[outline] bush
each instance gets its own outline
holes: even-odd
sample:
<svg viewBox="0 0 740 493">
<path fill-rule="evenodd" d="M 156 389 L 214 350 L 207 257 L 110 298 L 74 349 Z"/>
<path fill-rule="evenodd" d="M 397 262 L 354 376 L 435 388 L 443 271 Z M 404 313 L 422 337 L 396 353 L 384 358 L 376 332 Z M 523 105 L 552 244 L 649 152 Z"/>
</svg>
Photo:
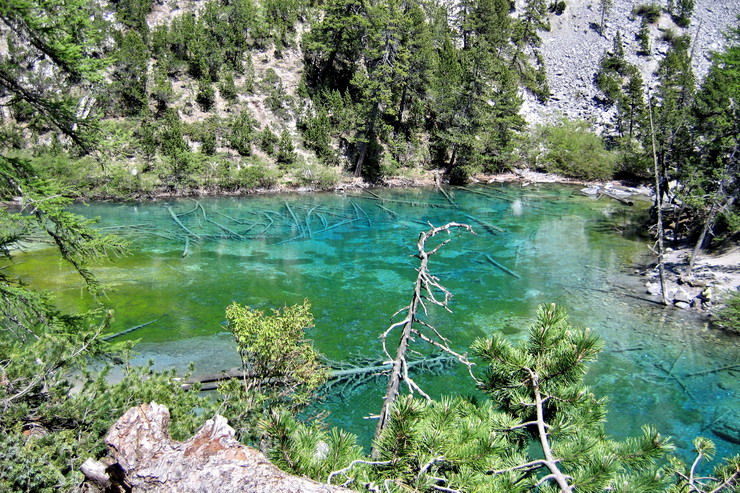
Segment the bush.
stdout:
<svg viewBox="0 0 740 493">
<path fill-rule="evenodd" d="M 296 155 L 292 138 L 287 131 L 283 131 L 278 142 L 277 161 L 281 167 L 287 167 L 291 165 L 295 162 L 297 156 Z"/>
<path fill-rule="evenodd" d="M 563 0 L 558 0 L 560 1 L 555 1 L 549 4 L 548 8 L 549 12 L 559 16 L 563 13 L 566 7 L 566 2 Z"/>
<path fill-rule="evenodd" d="M 333 189 L 341 179 L 341 174 L 334 168 L 321 165 L 306 165 L 296 170 L 295 175 L 300 184 L 305 185 L 312 185 L 319 189 Z"/>
<path fill-rule="evenodd" d="M 637 6 L 633 9 L 632 14 L 639 16 L 646 20 L 648 23 L 653 24 L 659 20 L 661 13 L 661 6 L 658 4 L 642 4 Z"/>
<path fill-rule="evenodd" d="M 232 121 L 229 136 L 229 142 L 231 147 L 243 156 L 248 156 L 252 154 L 252 142 L 254 138 L 255 122 L 249 111 L 244 111 Z"/>
<path fill-rule="evenodd" d="M 534 163 L 536 167 L 540 167 L 549 172 L 554 172 L 573 178 L 592 180 L 603 180 L 612 178 L 615 165 L 615 157 L 614 153 L 607 151 L 601 138 L 590 130 L 590 125 L 583 121 L 572 121 L 565 119 L 556 125 L 538 126 L 532 136 L 535 142 L 535 147 L 541 147 L 545 149 L 542 163 Z"/>
<path fill-rule="evenodd" d="M 260 133 L 258 137 L 259 146 L 262 151 L 266 153 L 270 156 L 274 156 L 276 152 L 276 147 L 279 142 L 279 138 L 271 130 L 269 126 L 266 126 Z"/>
<path fill-rule="evenodd" d="M 277 184 L 279 179 L 279 173 L 275 170 L 270 169 L 264 163 L 246 164 L 243 163 L 241 168 L 234 173 L 229 180 L 233 187 L 246 189 L 265 188 L 271 188 Z"/>
<path fill-rule="evenodd" d="M 215 103 L 215 91 L 210 80 L 207 78 L 202 78 L 198 80 L 198 92 L 196 96 L 196 101 L 204 112 L 210 111 L 213 107 Z"/>
<path fill-rule="evenodd" d="M 740 292 L 734 292 L 726 301 L 724 306 L 718 313 L 714 325 L 722 329 L 738 333 L 740 333 Z"/>
</svg>

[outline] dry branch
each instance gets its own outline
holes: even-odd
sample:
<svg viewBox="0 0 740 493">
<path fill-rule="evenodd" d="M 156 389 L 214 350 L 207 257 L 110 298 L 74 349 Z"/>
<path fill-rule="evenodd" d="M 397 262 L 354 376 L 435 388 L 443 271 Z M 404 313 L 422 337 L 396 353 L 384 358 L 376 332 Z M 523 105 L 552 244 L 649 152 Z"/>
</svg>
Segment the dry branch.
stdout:
<svg viewBox="0 0 740 493">
<path fill-rule="evenodd" d="M 426 242 L 433 237 L 440 233 L 445 232 L 449 235 L 453 229 L 459 229 L 474 233 L 472 226 L 461 223 L 451 222 L 443 226 L 433 227 L 427 231 L 420 233 L 417 244 L 418 256 L 420 263 L 413 293 L 410 303 L 405 307 L 399 310 L 394 316 L 405 312 L 405 317 L 400 321 L 391 324 L 381 336 L 384 352 L 390 357 L 387 347 L 387 339 L 395 329 L 401 328 L 401 334 L 389 379 L 388 385 L 375 434 L 376 439 L 387 425 L 392 407 L 399 393 L 401 379 L 406 382 L 411 392 L 417 391 L 425 395 L 408 375 L 408 363 L 406 357 L 409 343 L 413 335 L 419 335 L 423 332 L 414 325 L 431 328 L 432 332 L 440 339 L 434 346 L 454 356 L 466 364 L 469 369 L 472 364 L 463 356 L 453 351 L 449 346 L 447 340 L 427 324 L 420 323 L 418 316 L 420 307 L 426 314 L 425 301 L 435 304 L 447 310 L 451 293 L 439 283 L 438 279 L 429 273 L 428 268 L 429 257 L 439 251 L 450 239 L 446 239 L 430 251 L 426 251 Z M 377 458 L 379 451 L 375 448 L 372 453 L 374 458 Z M 438 298 L 443 295 L 443 299 Z"/>
</svg>

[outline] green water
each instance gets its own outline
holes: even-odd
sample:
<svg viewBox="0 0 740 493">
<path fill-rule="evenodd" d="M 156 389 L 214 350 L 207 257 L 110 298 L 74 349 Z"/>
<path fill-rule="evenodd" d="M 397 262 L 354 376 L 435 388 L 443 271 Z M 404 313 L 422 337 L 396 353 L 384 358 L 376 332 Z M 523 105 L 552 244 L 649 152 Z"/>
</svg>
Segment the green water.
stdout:
<svg viewBox="0 0 740 493">
<path fill-rule="evenodd" d="M 609 398 L 608 431 L 619 438 L 638 434 L 640 425 L 648 422 L 674 438 L 685 458 L 690 452 L 690 439 L 700 433 L 717 441 L 719 456 L 740 452 L 740 447 L 712 434 L 710 427 L 738 406 L 739 385 L 735 374 L 725 371 L 696 376 L 686 374 L 738 363 L 738 339 L 709 330 L 688 312 L 659 307 L 637 288 L 639 280 L 628 275 L 644 260 L 649 248 L 633 234 L 645 207 L 630 208 L 606 199 L 595 201 L 580 195 L 577 188 L 549 185 L 522 187 L 518 185 L 449 190 L 457 208 L 435 189 L 379 190 L 372 192 L 390 201 L 377 202 L 369 192 L 200 199 L 201 210 L 193 200 L 130 204 L 97 203 L 73 208 L 86 216 L 101 216 L 101 226 L 126 235 L 131 242 L 130 255 L 94 269 L 109 288 L 105 304 L 116 311 L 112 332 L 156 320 L 127 337 L 142 339 L 136 363 L 153 360 L 156 368 L 185 368 L 192 360 L 201 374 L 238 366 L 238 356 L 223 324 L 225 306 L 234 301 L 260 308 L 273 308 L 310 299 L 317 326 L 308 332 L 320 351 L 332 360 L 344 360 L 356 354 L 381 357 L 379 335 L 389 324 L 389 317 L 409 301 L 418 262 L 412 255 L 420 231 L 454 220 L 472 224 L 478 235 L 457 235 L 431 260 L 430 269 L 453 294 L 451 313 L 431 309 L 428 320 L 443 332 L 463 352 L 475 338 L 499 331 L 514 339 L 522 339 L 539 303 L 565 304 L 575 325 L 592 327 L 605 341 L 605 350 L 587 378 L 598 394 Z M 32 285 L 55 292 L 62 308 L 77 309 L 91 306 L 70 266 L 61 263 L 51 250 L 36 249 L 20 257 L 14 271 Z M 378 382 L 324 403 L 330 422 L 368 438 L 375 424 L 362 418 L 379 410 L 385 382 Z M 417 378 L 430 395 L 475 392 L 464 369 L 453 369 L 449 373 Z M 195 236 L 185 257 L 185 227 Z M 510 274 L 488 262 L 486 254 L 508 269 Z M 179 216 L 182 227 L 174 221 L 167 207 Z M 418 203 L 434 203 L 440 207 L 420 207 Z M 500 228 L 501 232 L 484 227 L 483 223 Z"/>
</svg>

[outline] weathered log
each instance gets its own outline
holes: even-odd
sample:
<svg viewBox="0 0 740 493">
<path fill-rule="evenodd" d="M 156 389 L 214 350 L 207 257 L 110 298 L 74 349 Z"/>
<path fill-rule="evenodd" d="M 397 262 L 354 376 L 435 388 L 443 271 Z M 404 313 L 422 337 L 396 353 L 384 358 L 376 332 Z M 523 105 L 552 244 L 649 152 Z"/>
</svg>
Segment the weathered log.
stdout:
<svg viewBox="0 0 740 493">
<path fill-rule="evenodd" d="M 89 458 L 81 465 L 80 470 L 88 480 L 92 481 L 99 486 L 103 488 L 107 488 L 111 486 L 111 477 L 106 471 L 108 466 L 91 458 Z"/>
<path fill-rule="evenodd" d="M 298 229 L 299 232 L 303 234 L 304 233 L 304 229 L 302 225 L 298 220 L 292 209 L 288 203 L 284 201 L 284 204 L 286 208 L 293 220 L 295 225 Z"/>
<path fill-rule="evenodd" d="M 107 341 L 111 340 L 118 337 L 122 336 L 157 322 L 160 319 L 154 319 L 156 320 L 149 321 L 145 323 L 138 325 L 119 332 L 102 337 L 102 340 Z"/>
<path fill-rule="evenodd" d="M 453 208 L 452 204 L 447 204 L 428 202 L 421 202 L 409 201 L 397 199 L 393 199 L 370 197 L 358 195 L 346 195 L 349 197 L 361 199 L 365 200 L 378 201 L 383 203 L 388 202 L 415 207 L 447 208 Z"/>
<path fill-rule="evenodd" d="M 341 383 L 346 380 L 358 377 L 371 377 L 386 373 L 392 369 L 392 363 L 382 363 L 380 364 L 371 364 L 366 366 L 347 368 L 333 368 L 327 381 L 325 386 L 329 388 Z M 199 390 L 204 391 L 215 390 L 220 382 L 236 378 L 253 378 L 254 374 L 250 372 L 246 372 L 240 369 L 233 369 L 223 372 L 192 377 L 180 385 L 185 390 L 190 390 L 196 382 L 201 384 Z M 450 363 L 455 360 L 452 356 L 445 355 L 436 356 L 409 361 L 407 365 L 409 369 L 417 367 L 433 367 Z"/>
<path fill-rule="evenodd" d="M 195 236 L 195 234 L 182 223 L 178 217 L 174 212 L 170 206 L 167 206 L 167 209 L 175 223 L 179 225 L 184 231 L 190 235 Z"/>
<path fill-rule="evenodd" d="M 353 201 L 349 201 L 355 210 L 357 216 L 359 219 L 359 215 L 362 214 L 365 218 L 368 224 L 368 226 L 372 226 L 372 223 L 370 218 L 363 208 L 358 205 Z"/>
<path fill-rule="evenodd" d="M 234 437 L 235 433 L 224 417 L 218 415 L 207 421 L 193 437 L 183 442 L 171 440 L 168 430 L 170 416 L 167 407 L 154 403 L 150 403 L 129 409 L 111 428 L 105 439 L 114 463 L 109 469 L 114 468 L 123 473 L 121 485 L 127 491 L 146 493 L 232 492 L 243 491 L 254 493 L 286 493 L 290 492 L 321 493 L 336 493 L 350 491 L 340 487 L 324 484 L 305 478 L 291 475 L 277 468 L 259 451 L 241 444 Z"/>
<path fill-rule="evenodd" d="M 505 232 L 505 230 L 486 221 L 480 219 L 471 215 L 466 215 L 467 218 L 472 220 L 476 222 L 494 236 L 497 232 Z"/>
<path fill-rule="evenodd" d="M 634 205 L 634 202 L 630 200 L 620 197 L 617 196 L 606 191 L 602 189 L 601 193 L 600 191 L 600 196 L 603 195 L 608 197 L 612 199 L 625 205 L 632 206 Z"/>
<path fill-rule="evenodd" d="M 183 250 L 181 257 L 186 257 L 189 252 L 189 248 L 190 244 L 189 236 L 186 236 Z"/>
<path fill-rule="evenodd" d="M 314 236 L 350 223 L 356 222 L 361 219 L 358 218 L 355 218 L 341 221 L 325 228 L 313 232 Z M 279 245 L 293 241 L 305 238 L 307 236 L 303 233 L 301 234 L 276 243 Z"/>
<path fill-rule="evenodd" d="M 219 223 L 209 218 L 205 218 L 207 222 L 213 224 L 231 235 L 243 240 L 245 239 L 242 235 Z"/>
<path fill-rule="evenodd" d="M 686 377 L 702 376 L 707 374 L 716 373 L 724 371 L 729 371 L 733 370 L 740 369 L 740 364 L 734 364 L 732 365 L 724 366 L 710 369 L 692 373 L 685 374 Z"/>
<path fill-rule="evenodd" d="M 498 268 L 504 272 L 518 279 L 521 279 L 521 276 L 515 272 L 509 269 L 495 260 L 489 255 L 485 255 L 485 257 L 490 263 Z"/>
<path fill-rule="evenodd" d="M 373 204 L 382 210 L 383 210 L 389 214 L 394 217 L 398 217 L 398 213 L 388 208 L 387 208 L 381 204 L 377 203 Z"/>
</svg>

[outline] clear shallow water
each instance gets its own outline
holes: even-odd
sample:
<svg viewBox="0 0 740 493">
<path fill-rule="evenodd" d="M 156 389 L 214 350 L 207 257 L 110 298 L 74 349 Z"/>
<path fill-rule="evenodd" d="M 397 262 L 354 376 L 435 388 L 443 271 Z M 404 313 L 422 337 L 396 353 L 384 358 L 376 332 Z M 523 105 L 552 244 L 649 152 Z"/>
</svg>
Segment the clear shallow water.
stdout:
<svg viewBox="0 0 740 493">
<path fill-rule="evenodd" d="M 382 357 L 378 336 L 389 324 L 389 317 L 409 301 L 418 263 L 414 257 L 416 240 L 428 221 L 437 226 L 453 220 L 472 224 L 478 235 L 457 235 L 431 260 L 430 269 L 454 295 L 449 312 L 431 310 L 429 319 L 463 352 L 474 339 L 499 331 L 515 340 L 523 338 L 539 304 L 554 302 L 567 306 L 573 325 L 590 327 L 605 340 L 605 350 L 589 372 L 588 380 L 598 395 L 609 397 L 608 431 L 618 438 L 639 434 L 640 424 L 652 424 L 673 437 L 685 459 L 690 456 L 691 438 L 702 433 L 716 441 L 719 457 L 740 452 L 740 447 L 712 434 L 710 427 L 739 406 L 737 373 L 719 372 L 693 376 L 687 374 L 738 363 L 739 340 L 709 330 L 689 313 L 660 307 L 632 287 L 639 281 L 625 274 L 641 263 L 648 250 L 645 242 L 628 238 L 639 223 L 640 209 L 581 196 L 576 188 L 551 185 L 521 187 L 517 185 L 449 190 L 459 208 L 455 208 L 435 189 L 381 190 L 372 192 L 388 200 L 380 203 L 369 193 L 323 194 L 204 199 L 132 204 L 97 203 L 73 208 L 82 215 L 101 217 L 101 226 L 125 234 L 131 242 L 130 255 L 94 269 L 109 288 L 105 305 L 115 310 L 114 332 L 154 320 L 152 324 L 125 337 L 141 339 L 136 362 L 154 361 L 156 368 L 183 368 L 194 360 L 199 374 L 237 367 L 239 360 L 232 341 L 222 324 L 225 306 L 234 301 L 265 310 L 310 299 L 317 326 L 308 332 L 320 351 L 332 360 L 344 360 L 355 354 Z M 57 293 L 58 305 L 68 309 L 92 307 L 71 267 L 58 261 L 51 250 L 39 249 L 24 255 L 12 270 L 32 285 Z M 385 387 L 382 381 L 321 405 L 331 412 L 328 421 L 368 438 L 375 426 L 362 418 L 379 410 Z M 419 375 L 418 380 L 431 395 L 475 392 L 465 371 L 457 368 L 443 375 Z M 519 277 L 493 266 L 485 257 L 489 255 Z M 193 234 L 184 257 L 186 228 Z M 440 207 L 420 207 L 417 203 L 434 203 Z M 167 207 L 179 215 L 178 226 Z"/>
</svg>

